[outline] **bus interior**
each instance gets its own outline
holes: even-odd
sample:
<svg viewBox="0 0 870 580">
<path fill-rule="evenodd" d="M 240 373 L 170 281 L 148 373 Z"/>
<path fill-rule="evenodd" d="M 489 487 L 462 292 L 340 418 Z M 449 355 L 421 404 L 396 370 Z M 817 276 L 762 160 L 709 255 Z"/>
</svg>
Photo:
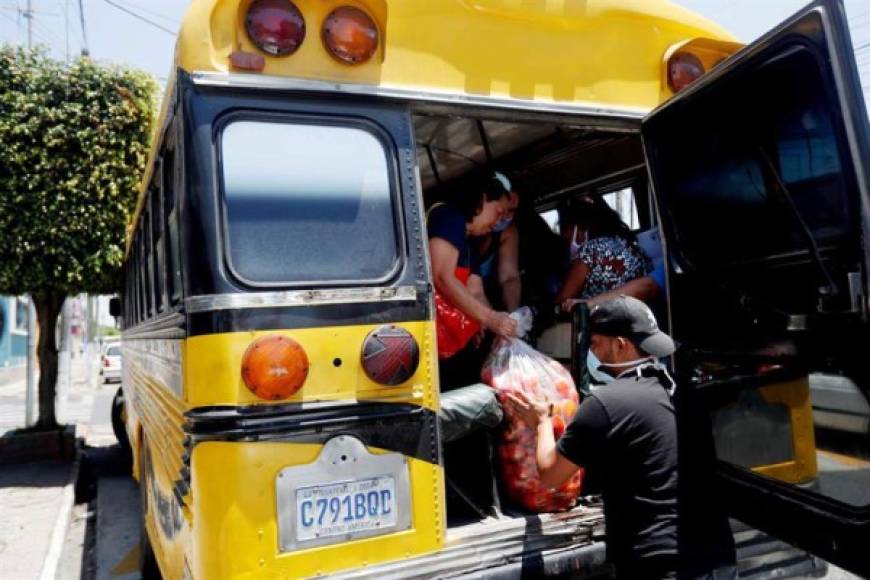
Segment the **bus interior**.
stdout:
<svg viewBox="0 0 870 580">
<path fill-rule="evenodd" d="M 534 210 L 555 234 L 558 227 L 557 207 L 568 199 L 601 195 L 634 231 L 649 229 L 655 222 L 654 211 L 647 193 L 645 165 L 638 131 L 605 129 L 592 124 L 563 124 L 538 120 L 516 121 L 445 114 L 416 113 L 414 120 L 418 165 L 426 208 L 475 187 L 476 180 L 484 172 L 505 171 L 521 197 L 521 211 Z M 497 434 L 477 432 L 444 447 L 448 524 L 453 529 L 493 516 L 519 516 L 528 515 L 508 499 L 500 484 L 493 447 Z M 539 349 L 569 367 L 569 344 L 536 344 Z M 547 326 L 563 328 L 566 332 L 556 333 L 565 342 L 570 341 L 570 323 L 563 317 L 548 320 Z M 595 492 L 595 481 L 586 481 L 584 493 Z M 577 514 L 587 513 L 582 507 Z M 541 254 L 549 249 L 540 247 Z"/>
</svg>

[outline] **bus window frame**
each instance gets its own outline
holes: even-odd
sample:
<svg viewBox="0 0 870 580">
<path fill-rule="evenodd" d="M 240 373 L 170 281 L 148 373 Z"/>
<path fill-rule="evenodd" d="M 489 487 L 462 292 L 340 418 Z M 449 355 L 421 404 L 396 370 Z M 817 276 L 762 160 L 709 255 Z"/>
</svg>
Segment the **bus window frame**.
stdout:
<svg viewBox="0 0 870 580">
<path fill-rule="evenodd" d="M 219 233 L 224 262 L 231 277 L 245 286 L 253 289 L 354 287 L 383 285 L 393 283 L 398 279 L 408 263 L 409 257 L 406 232 L 407 223 L 402 201 L 402 181 L 399 174 L 399 149 L 389 131 L 372 119 L 342 115 L 328 115 L 320 113 L 311 113 L 244 110 L 238 110 L 221 115 L 213 125 L 213 141 L 215 149 L 215 163 L 219 218 Z M 223 166 L 223 136 L 225 129 L 234 123 L 246 121 L 279 123 L 289 125 L 306 125 L 324 127 L 353 128 L 367 132 L 381 144 L 387 165 L 396 252 L 396 257 L 390 269 L 382 276 L 376 279 L 359 279 L 335 281 L 295 281 L 267 282 L 250 280 L 240 274 L 232 263 Z"/>
</svg>

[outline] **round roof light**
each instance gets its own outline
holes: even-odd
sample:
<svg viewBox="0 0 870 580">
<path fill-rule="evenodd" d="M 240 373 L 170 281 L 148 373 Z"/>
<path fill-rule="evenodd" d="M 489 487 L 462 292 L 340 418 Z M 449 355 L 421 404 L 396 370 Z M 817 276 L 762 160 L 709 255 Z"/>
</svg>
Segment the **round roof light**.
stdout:
<svg viewBox="0 0 870 580">
<path fill-rule="evenodd" d="M 297 7 L 289 0 L 254 0 L 248 9 L 246 20 L 246 30 L 251 41 L 264 52 L 273 56 L 284 56 L 292 54 L 297 50 L 304 40 L 306 31 L 304 17 Z"/>
<path fill-rule="evenodd" d="M 668 85 L 675 93 L 680 91 L 702 76 L 705 72 L 704 66 L 698 57 L 692 54 L 684 52 L 677 52 L 668 59 L 667 71 Z"/>
<path fill-rule="evenodd" d="M 323 42 L 329 52 L 337 59 L 345 63 L 354 64 L 365 62 L 371 58 L 377 50 L 379 39 L 378 29 L 373 19 L 365 12 L 358 8 L 350 6 L 342 6 L 332 11 L 325 20 L 322 31 Z"/>
</svg>

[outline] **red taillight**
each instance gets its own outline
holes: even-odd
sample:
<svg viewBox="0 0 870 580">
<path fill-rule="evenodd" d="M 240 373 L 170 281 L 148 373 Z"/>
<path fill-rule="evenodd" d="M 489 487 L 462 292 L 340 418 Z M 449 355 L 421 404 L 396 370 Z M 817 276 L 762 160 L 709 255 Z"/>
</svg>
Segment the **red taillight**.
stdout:
<svg viewBox="0 0 870 580">
<path fill-rule="evenodd" d="M 383 326 L 369 333 L 364 342 L 361 360 L 364 372 L 373 381 L 386 386 L 396 386 L 408 381 L 415 373 L 419 364 L 419 347 L 414 337 L 405 329 L 394 326 Z"/>
<path fill-rule="evenodd" d="M 108 367 L 110 366 L 110 362 L 108 358 L 104 356 L 103 361 L 103 365 L 104 367 Z"/>
<path fill-rule="evenodd" d="M 248 10 L 246 20 L 246 29 L 249 37 L 256 46 L 268 54 L 275 56 L 285 56 L 291 54 L 297 50 L 305 38 L 305 20 L 298 8 L 289 0 L 254 0 Z"/>
<path fill-rule="evenodd" d="M 257 397 L 267 400 L 277 400 L 291 397 L 302 387 L 308 375 L 309 363 L 307 355 L 302 347 L 295 340 L 279 335 L 270 335 L 258 339 L 249 346 L 242 359 L 242 377 L 245 384 Z"/>
<path fill-rule="evenodd" d="M 667 67 L 668 85 L 675 93 L 680 91 L 703 75 L 705 71 L 704 65 L 697 56 L 686 52 L 677 52 L 669 58 Z"/>
<path fill-rule="evenodd" d="M 351 64 L 361 63 L 370 59 L 376 52 L 379 40 L 378 29 L 373 19 L 365 12 L 358 8 L 350 6 L 342 6 L 332 11 L 324 22 L 322 33 L 323 42 L 329 52 L 340 61 Z"/>
</svg>

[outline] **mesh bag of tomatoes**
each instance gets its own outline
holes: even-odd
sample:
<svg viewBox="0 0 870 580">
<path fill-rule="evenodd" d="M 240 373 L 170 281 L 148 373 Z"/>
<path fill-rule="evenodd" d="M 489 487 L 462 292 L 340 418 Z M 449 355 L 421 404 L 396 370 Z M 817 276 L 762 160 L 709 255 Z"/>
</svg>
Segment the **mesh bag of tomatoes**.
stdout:
<svg viewBox="0 0 870 580">
<path fill-rule="evenodd" d="M 507 391 L 521 390 L 532 397 L 552 403 L 554 407 L 552 420 L 555 439 L 559 438 L 574 415 L 579 403 L 579 396 L 570 373 L 558 362 L 540 353 L 521 340 L 515 339 L 498 339 L 482 370 L 482 380 L 495 389 L 503 403 Z M 574 506 L 581 489 L 583 470 L 579 471 L 557 490 L 541 484 L 536 463 L 536 429 L 510 413 L 505 406 L 505 426 L 501 433 L 498 449 L 500 471 L 506 491 L 512 500 L 527 509 L 536 512 L 551 512 L 567 510 Z"/>
</svg>

